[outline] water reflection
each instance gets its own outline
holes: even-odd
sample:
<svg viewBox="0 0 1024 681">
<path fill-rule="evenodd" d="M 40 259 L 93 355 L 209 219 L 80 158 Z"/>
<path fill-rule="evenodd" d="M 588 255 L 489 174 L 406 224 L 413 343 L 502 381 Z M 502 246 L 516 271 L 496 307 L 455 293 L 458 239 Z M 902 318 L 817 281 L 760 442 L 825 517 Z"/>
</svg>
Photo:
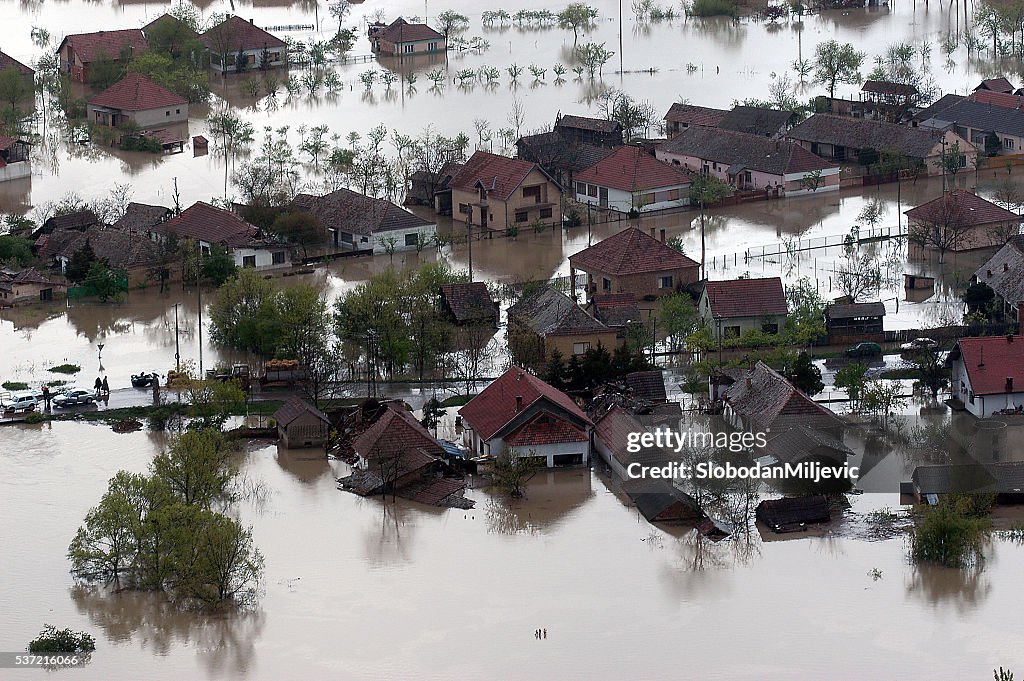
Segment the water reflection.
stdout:
<svg viewBox="0 0 1024 681">
<path fill-rule="evenodd" d="M 198 659 L 212 678 L 245 678 L 256 666 L 255 644 L 261 635 L 265 624 L 264 612 L 258 610 L 216 614 L 200 614 L 182 610 L 160 594 L 128 591 L 118 593 L 96 586 L 76 585 L 70 589 L 70 596 L 79 612 L 87 616 L 94 627 L 100 627 L 108 639 L 117 642 L 133 641 L 154 655 L 167 655 L 178 645 L 188 644 L 197 651 Z"/>
<path fill-rule="evenodd" d="M 320 480 L 325 475 L 332 471 L 325 453 L 322 449 L 286 449 L 278 446 L 275 459 L 280 468 L 285 471 L 305 485 L 312 485 Z"/>
<path fill-rule="evenodd" d="M 984 603 L 993 587 L 983 565 L 965 569 L 957 569 L 928 565 L 916 565 L 911 568 L 906 581 L 906 590 L 908 594 L 924 601 L 930 605 L 951 605 L 960 613 L 972 611 Z"/>
</svg>

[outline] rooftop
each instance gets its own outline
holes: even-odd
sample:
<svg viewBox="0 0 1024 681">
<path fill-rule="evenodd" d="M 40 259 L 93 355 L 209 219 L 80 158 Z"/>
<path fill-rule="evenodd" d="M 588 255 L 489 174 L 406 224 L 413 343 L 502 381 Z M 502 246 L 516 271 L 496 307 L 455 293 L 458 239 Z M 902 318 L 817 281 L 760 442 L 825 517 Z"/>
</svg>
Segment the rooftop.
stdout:
<svg viewBox="0 0 1024 681">
<path fill-rule="evenodd" d="M 751 278 L 720 281 L 707 281 L 704 287 L 712 317 L 725 319 L 743 317 L 759 317 L 767 315 L 788 315 L 788 306 L 781 278 L 777 277 L 755 279 Z"/>
<path fill-rule="evenodd" d="M 728 130 L 768 137 L 775 135 L 783 131 L 795 114 L 791 111 L 739 105 L 735 107 L 723 116 L 717 127 Z"/>
<path fill-rule="evenodd" d="M 581 129 L 610 134 L 621 133 L 622 129 L 622 125 L 616 121 L 605 119 L 588 117 L 573 115 L 562 115 L 556 122 L 555 127 Z"/>
<path fill-rule="evenodd" d="M 884 303 L 880 302 L 867 302 L 861 303 L 841 304 L 837 303 L 826 306 L 825 314 L 826 320 L 852 319 L 856 318 L 884 316 L 886 312 Z"/>
<path fill-rule="evenodd" d="M 612 331 L 581 308 L 569 297 L 553 288 L 545 287 L 521 299 L 508 310 L 509 322 L 519 322 L 541 337 L 561 335 L 583 335 Z"/>
<path fill-rule="evenodd" d="M 988 285 L 1013 306 L 1024 301 L 1024 236 L 1015 236 L 976 271 L 975 275 L 979 281 Z"/>
<path fill-rule="evenodd" d="M 494 321 L 497 314 L 496 304 L 492 299 L 486 284 L 482 282 L 460 282 L 451 284 L 445 284 L 441 286 L 441 295 L 456 321 L 460 322 L 481 321 Z"/>
<path fill-rule="evenodd" d="M 430 227 L 434 225 L 399 206 L 387 200 L 366 196 L 357 192 L 342 188 L 322 196 L 301 193 L 296 196 L 294 202 L 295 206 L 314 215 L 324 227 L 338 227 L 349 233 L 367 236 L 377 233 L 397 230 L 418 229 Z"/>
<path fill-rule="evenodd" d="M 862 92 L 873 94 L 908 97 L 918 94 L 918 89 L 912 85 L 888 81 L 872 80 L 870 79 L 865 81 L 861 89 Z"/>
<path fill-rule="evenodd" d="M 665 153 L 689 156 L 726 165 L 741 164 L 748 169 L 776 175 L 808 172 L 836 167 L 836 163 L 819 157 L 797 144 L 782 140 L 772 140 L 767 137 L 714 128 L 692 127 L 685 130 L 675 137 L 661 145 L 660 149 Z"/>
<path fill-rule="evenodd" d="M 273 414 L 272 418 L 279 424 L 286 426 L 305 413 L 309 413 L 325 423 L 330 424 L 329 418 L 322 412 L 307 402 L 296 396 L 292 396 Z"/>
<path fill-rule="evenodd" d="M 175 234 L 180 237 L 190 238 L 212 244 L 222 244 L 232 248 L 250 245 L 259 240 L 260 236 L 258 228 L 242 219 L 231 212 L 200 201 L 187 208 L 179 215 L 153 228 L 154 232 L 165 234 Z"/>
<path fill-rule="evenodd" d="M 825 114 L 815 114 L 790 129 L 786 136 L 790 139 L 808 142 L 832 144 L 854 149 L 868 148 L 897 153 L 913 158 L 926 158 L 942 140 L 942 134 L 938 131 L 861 118 L 844 117 Z"/>
<path fill-rule="evenodd" d="M 45 250 L 48 255 L 70 259 L 73 255 L 88 243 L 98 259 L 105 260 L 110 267 L 125 269 L 153 265 L 160 260 L 159 248 L 147 235 L 111 227 L 93 227 L 83 231 L 68 230 L 50 235 Z"/>
<path fill-rule="evenodd" d="M 919 223 L 949 225 L 955 225 L 959 227 L 966 227 L 1006 222 L 1021 222 L 1020 216 L 969 191 L 957 189 L 904 212 L 908 219 Z"/>
<path fill-rule="evenodd" d="M 144 35 L 140 29 L 124 29 L 118 30 L 66 35 L 56 51 L 61 52 L 65 44 L 70 44 L 74 50 L 76 56 L 84 64 L 90 63 L 102 56 L 115 60 L 120 58 L 122 51 L 126 49 L 133 53 L 138 53 L 148 49 L 148 44 Z"/>
<path fill-rule="evenodd" d="M 1013 85 L 1004 77 L 998 77 L 983 80 L 975 89 L 975 91 L 985 90 L 1004 93 L 1012 93 L 1015 89 Z"/>
<path fill-rule="evenodd" d="M 680 103 L 673 103 L 664 117 L 665 121 L 672 123 L 710 127 L 717 127 L 728 111 L 719 109 Z"/>
<path fill-rule="evenodd" d="M 489 197 L 503 201 L 509 199 L 532 171 L 540 166 L 522 159 L 516 159 L 477 150 L 452 179 L 452 187 L 464 191 L 475 192 L 479 183 L 487 190 Z"/>
<path fill-rule="evenodd" d="M 830 511 L 827 497 L 819 495 L 760 501 L 755 513 L 758 520 L 773 529 L 808 523 L 827 522 L 830 518 Z"/>
<path fill-rule="evenodd" d="M 143 204 L 134 202 L 129 202 L 124 215 L 111 226 L 132 231 L 144 232 L 159 224 L 171 216 L 172 212 L 169 208 L 163 206 Z"/>
<path fill-rule="evenodd" d="M 831 430 L 842 428 L 842 422 L 834 413 L 811 399 L 780 374 L 760 360 L 753 369 L 743 372 L 741 377 L 726 390 L 723 397 L 736 414 L 749 420 L 756 429 L 765 432 L 793 426 L 807 426 L 817 429 Z"/>
<path fill-rule="evenodd" d="M 1001 463 L 978 463 L 931 465 L 917 466 L 912 475 L 912 481 L 920 494 L 978 493 L 986 492 L 990 493 L 1019 494 L 1024 492 L 1024 462 L 1003 462 Z"/>
<path fill-rule="evenodd" d="M 631 193 L 669 187 L 676 187 L 690 184 L 689 176 L 680 169 L 657 159 L 640 148 L 633 146 L 621 146 L 576 176 L 576 181 L 590 183 Z"/>
<path fill-rule="evenodd" d="M 401 404 L 387 403 L 386 407 L 376 421 L 353 441 L 353 447 L 357 454 L 368 461 L 394 461 L 401 457 L 400 468 L 407 472 L 423 466 L 444 455 L 444 451 L 440 444 Z M 374 470 L 371 462 L 370 470 Z M 400 477 L 401 473 L 394 477 Z"/>
<path fill-rule="evenodd" d="M 268 48 L 278 48 L 285 47 L 286 43 L 281 39 L 254 25 L 251 20 L 247 21 L 236 15 L 230 15 L 223 21 L 205 32 L 200 36 L 200 40 L 210 49 L 214 51 L 228 51 L 232 52 Z"/>
<path fill-rule="evenodd" d="M 29 77 L 34 76 L 34 70 L 0 50 L 0 72 L 12 67 L 22 74 Z"/>
<path fill-rule="evenodd" d="M 962 358 L 974 395 L 989 395 L 1024 392 L 1024 340 L 1017 335 L 961 338 L 950 355 L 950 359 Z M 1012 390 L 1007 391 L 1008 383 L 1012 385 Z"/>
<path fill-rule="evenodd" d="M 90 105 L 126 111 L 143 111 L 168 107 L 188 105 L 187 99 L 168 90 L 142 75 L 134 72 L 129 72 L 120 80 L 89 100 Z"/>
<path fill-rule="evenodd" d="M 426 24 L 420 23 L 410 23 L 399 17 L 389 25 L 380 29 L 374 34 L 374 38 L 397 44 L 407 42 L 413 42 L 435 40 L 443 40 L 444 36 Z"/>
<path fill-rule="evenodd" d="M 679 269 L 696 268 L 700 265 L 682 253 L 635 227 L 630 227 L 569 257 L 571 267 L 618 276 L 660 272 Z"/>
</svg>

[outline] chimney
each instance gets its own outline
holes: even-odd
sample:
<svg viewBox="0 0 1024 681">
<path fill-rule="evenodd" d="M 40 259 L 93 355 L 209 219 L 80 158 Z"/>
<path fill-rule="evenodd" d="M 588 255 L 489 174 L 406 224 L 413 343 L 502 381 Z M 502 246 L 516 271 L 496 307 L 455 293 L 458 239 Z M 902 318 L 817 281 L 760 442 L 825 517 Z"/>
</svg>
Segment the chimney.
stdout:
<svg viewBox="0 0 1024 681">
<path fill-rule="evenodd" d="M 1005 390 L 1008 394 L 1013 392 L 1013 377 L 1006 377 L 1006 383 Z"/>
<path fill-rule="evenodd" d="M 1008 270 L 1008 263 L 1004 263 L 1003 266 L 1003 272 L 1007 272 Z"/>
<path fill-rule="evenodd" d="M 988 269 L 987 272 L 987 277 L 990 278 L 993 276 L 992 273 L 991 269 Z"/>
<path fill-rule="evenodd" d="M 523 399 L 522 395 L 516 395 L 515 397 L 516 405 L 515 410 L 518 414 L 522 409 L 523 403 Z"/>
<path fill-rule="evenodd" d="M 1007 334 L 1006 339 L 1008 343 L 1013 343 L 1014 341 L 1014 336 L 1012 333 L 1008 333 L 1010 334 Z"/>
<path fill-rule="evenodd" d="M 666 243 L 666 229 L 661 229 L 660 232 L 660 239 L 662 243 Z"/>
<path fill-rule="evenodd" d="M 250 18 L 250 24 L 254 24 L 254 19 L 252 18 Z"/>
</svg>

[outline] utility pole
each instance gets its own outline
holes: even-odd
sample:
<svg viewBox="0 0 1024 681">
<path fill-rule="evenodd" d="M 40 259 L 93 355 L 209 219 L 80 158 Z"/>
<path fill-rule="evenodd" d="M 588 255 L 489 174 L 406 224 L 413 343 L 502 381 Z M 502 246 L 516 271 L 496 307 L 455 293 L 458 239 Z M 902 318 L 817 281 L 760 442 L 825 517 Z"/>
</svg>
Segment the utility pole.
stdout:
<svg viewBox="0 0 1024 681">
<path fill-rule="evenodd" d="M 176 371 L 180 373 L 180 342 L 179 335 L 178 312 L 179 303 L 175 303 L 174 306 L 175 328 L 175 349 Z"/>
<path fill-rule="evenodd" d="M 471 217 L 467 216 L 466 222 L 467 234 L 468 258 L 469 280 L 471 284 L 473 281 L 473 274 L 472 251 Z"/>
<path fill-rule="evenodd" d="M 201 286 L 201 259 L 202 255 L 201 250 L 198 252 L 197 265 L 197 290 L 198 312 L 198 342 L 199 376 L 201 380 L 204 376 L 203 369 L 202 338 L 202 309 Z M 202 247 L 197 243 L 197 250 Z"/>
</svg>

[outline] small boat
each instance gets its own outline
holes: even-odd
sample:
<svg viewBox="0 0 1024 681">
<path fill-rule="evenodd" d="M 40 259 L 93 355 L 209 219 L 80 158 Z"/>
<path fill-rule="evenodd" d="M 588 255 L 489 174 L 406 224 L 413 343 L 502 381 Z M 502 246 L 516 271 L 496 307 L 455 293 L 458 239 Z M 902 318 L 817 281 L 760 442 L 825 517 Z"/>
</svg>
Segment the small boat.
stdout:
<svg viewBox="0 0 1024 681">
<path fill-rule="evenodd" d="M 134 388 L 142 388 L 151 386 L 157 378 L 157 373 L 151 373 L 133 374 L 131 377 L 131 383 Z"/>
</svg>

